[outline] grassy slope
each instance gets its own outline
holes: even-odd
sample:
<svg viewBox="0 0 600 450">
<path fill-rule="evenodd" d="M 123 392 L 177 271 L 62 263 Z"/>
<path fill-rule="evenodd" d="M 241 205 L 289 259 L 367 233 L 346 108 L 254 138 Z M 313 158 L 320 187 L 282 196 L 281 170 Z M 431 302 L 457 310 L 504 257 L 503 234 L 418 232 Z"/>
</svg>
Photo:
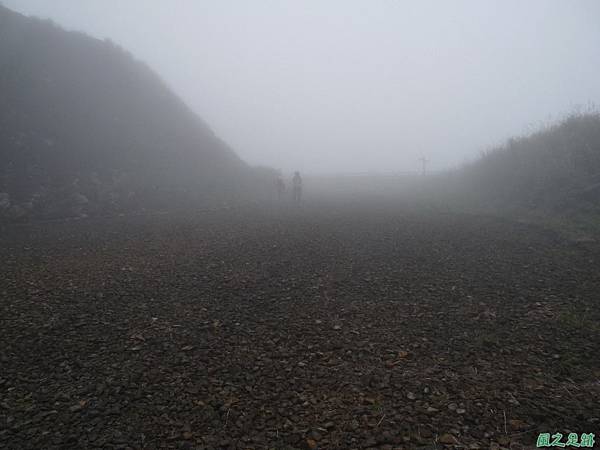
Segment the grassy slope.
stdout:
<svg viewBox="0 0 600 450">
<path fill-rule="evenodd" d="M 498 214 L 519 220 L 540 224 L 578 238 L 600 234 L 600 113 L 573 115 L 559 123 L 530 135 L 510 140 L 504 145 L 484 154 L 476 161 L 456 171 L 438 176 L 431 185 L 437 199 L 454 208 L 470 211 Z"/>
</svg>

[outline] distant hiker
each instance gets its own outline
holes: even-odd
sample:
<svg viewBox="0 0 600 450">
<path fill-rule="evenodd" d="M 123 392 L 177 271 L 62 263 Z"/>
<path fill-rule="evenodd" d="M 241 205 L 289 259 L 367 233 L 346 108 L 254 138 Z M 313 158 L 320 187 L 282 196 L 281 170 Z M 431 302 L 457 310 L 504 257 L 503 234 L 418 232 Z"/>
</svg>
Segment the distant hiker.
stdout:
<svg viewBox="0 0 600 450">
<path fill-rule="evenodd" d="M 275 181 L 277 194 L 278 195 L 278 199 L 281 200 L 285 192 L 285 184 L 281 176 L 278 176 L 276 182 Z"/>
<path fill-rule="evenodd" d="M 296 203 L 300 203 L 302 191 L 302 180 L 300 175 L 298 171 L 297 170 L 294 174 L 292 181 L 292 187 L 293 201 Z"/>
</svg>

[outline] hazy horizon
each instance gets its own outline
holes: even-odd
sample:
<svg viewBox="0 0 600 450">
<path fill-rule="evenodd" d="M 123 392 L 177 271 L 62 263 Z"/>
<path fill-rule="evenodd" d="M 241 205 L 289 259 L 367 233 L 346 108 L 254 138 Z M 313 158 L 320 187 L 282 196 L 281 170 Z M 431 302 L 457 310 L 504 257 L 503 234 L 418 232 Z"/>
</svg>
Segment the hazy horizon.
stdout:
<svg viewBox="0 0 600 450">
<path fill-rule="evenodd" d="M 600 85 L 596 80 L 600 65 L 600 3 L 593 1 L 504 1 L 500 3 L 472 1 L 442 2 L 357 1 L 297 2 L 255 1 L 181 2 L 131 0 L 125 3 L 114 0 L 1 0 L 5 6 L 21 13 L 50 19 L 69 30 L 82 31 L 99 38 L 109 38 L 146 63 L 249 164 L 314 173 L 417 171 L 421 155 L 428 157 L 432 170 L 458 165 L 510 137 L 533 131 L 544 123 L 557 120 L 577 108 L 600 103 Z"/>
</svg>

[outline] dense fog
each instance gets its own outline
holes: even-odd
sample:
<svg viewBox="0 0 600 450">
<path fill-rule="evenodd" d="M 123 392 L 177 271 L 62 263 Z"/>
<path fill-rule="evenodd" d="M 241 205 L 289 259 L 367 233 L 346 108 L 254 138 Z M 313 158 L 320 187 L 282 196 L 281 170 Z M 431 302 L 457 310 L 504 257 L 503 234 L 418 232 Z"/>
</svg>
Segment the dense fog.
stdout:
<svg viewBox="0 0 600 450">
<path fill-rule="evenodd" d="M 52 0 L 4 0 L 5 6 L 19 12 L 53 20 L 61 26 L 111 40 L 145 62 L 249 164 L 274 167 L 288 173 L 294 170 L 312 173 L 419 171 L 419 157 L 428 157 L 431 171 L 457 166 L 478 156 L 480 152 L 513 136 L 529 132 L 568 113 L 599 101 L 600 35 L 600 4 L 595 1 L 447 1 L 302 1 L 226 1 L 212 2 L 152 0 Z"/>
<path fill-rule="evenodd" d="M 379 450 L 594 448 L 600 417 L 600 264 L 600 2 L 596 0 L 459 1 L 323 0 L 0 0 L 0 91 L 0 449 Z"/>
</svg>

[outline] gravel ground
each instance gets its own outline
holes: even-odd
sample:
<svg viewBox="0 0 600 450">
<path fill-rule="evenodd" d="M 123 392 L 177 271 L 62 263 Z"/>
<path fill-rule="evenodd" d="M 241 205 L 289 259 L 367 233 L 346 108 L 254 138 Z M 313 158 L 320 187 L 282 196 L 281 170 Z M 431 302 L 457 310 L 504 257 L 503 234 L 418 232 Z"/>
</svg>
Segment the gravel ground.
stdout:
<svg viewBox="0 0 600 450">
<path fill-rule="evenodd" d="M 483 217 L 447 214 L 381 206 L 337 207 L 323 205 L 292 209 L 206 211 L 187 216 L 127 217 L 6 226 L 0 232 L 2 271 L 0 282 L 0 448 L 15 449 L 301 449 L 522 448 L 534 448 L 539 432 L 594 432 L 600 441 L 600 248 L 590 243 L 586 248 L 534 227 Z"/>
</svg>

